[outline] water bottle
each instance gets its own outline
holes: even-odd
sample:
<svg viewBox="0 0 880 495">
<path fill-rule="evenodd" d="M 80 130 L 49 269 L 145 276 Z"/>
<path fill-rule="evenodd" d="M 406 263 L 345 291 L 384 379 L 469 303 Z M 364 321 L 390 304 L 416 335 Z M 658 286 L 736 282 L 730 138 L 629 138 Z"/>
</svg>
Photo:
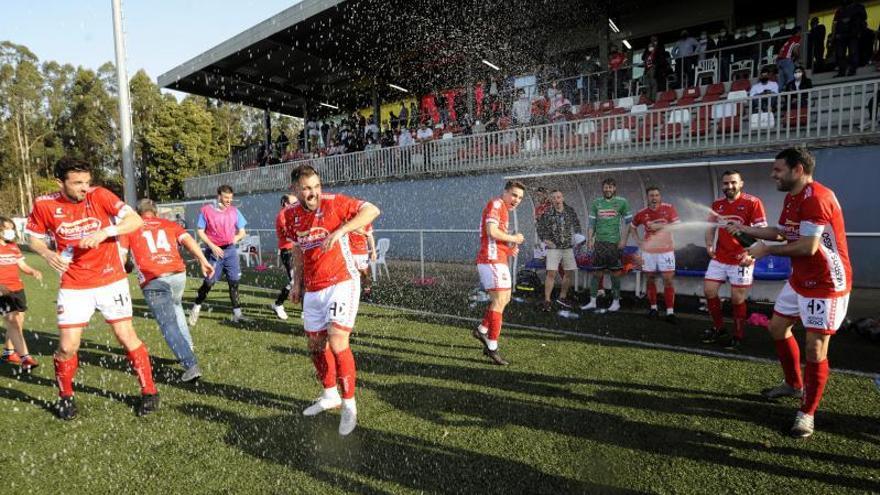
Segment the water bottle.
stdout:
<svg viewBox="0 0 880 495">
<path fill-rule="evenodd" d="M 60 258 L 69 265 L 73 261 L 74 253 L 74 249 L 72 245 L 68 245 L 60 254 Z"/>
</svg>

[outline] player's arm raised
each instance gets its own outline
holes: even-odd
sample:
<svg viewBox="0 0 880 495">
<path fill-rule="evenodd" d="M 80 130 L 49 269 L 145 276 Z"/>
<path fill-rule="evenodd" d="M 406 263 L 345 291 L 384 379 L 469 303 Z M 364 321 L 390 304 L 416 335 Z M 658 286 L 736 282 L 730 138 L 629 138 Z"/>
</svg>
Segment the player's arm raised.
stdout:
<svg viewBox="0 0 880 495">
<path fill-rule="evenodd" d="M 353 231 L 363 228 L 374 221 L 381 213 L 377 206 L 365 201 L 361 206 L 356 215 L 336 229 L 331 235 L 326 238 L 323 244 L 323 250 L 328 251 L 334 246 L 339 239 Z"/>
<path fill-rule="evenodd" d="M 801 230 L 801 235 L 797 240 L 783 244 L 773 245 L 768 245 L 762 242 L 757 242 L 748 249 L 749 255 L 757 259 L 769 255 L 792 257 L 811 256 L 817 252 L 820 245 L 821 235 L 821 231 L 805 233 L 802 225 Z"/>
<path fill-rule="evenodd" d="M 200 265 L 202 273 L 205 277 L 212 277 L 214 272 L 214 268 L 206 258 L 195 239 L 187 233 L 184 232 L 178 239 L 181 244 L 196 258 Z"/>
</svg>

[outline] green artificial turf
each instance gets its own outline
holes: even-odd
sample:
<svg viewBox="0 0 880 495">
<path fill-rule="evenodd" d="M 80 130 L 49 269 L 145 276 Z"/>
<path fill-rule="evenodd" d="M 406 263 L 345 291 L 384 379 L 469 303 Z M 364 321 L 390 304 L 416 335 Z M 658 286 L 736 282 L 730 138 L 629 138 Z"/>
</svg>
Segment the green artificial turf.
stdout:
<svg viewBox="0 0 880 495">
<path fill-rule="evenodd" d="M 54 316 L 55 278 L 38 258 L 28 259 L 47 274 L 45 286 L 26 280 L 31 310 L 26 321 L 28 342 L 42 364 L 30 376 L 16 377 L 8 366 L 0 371 L 0 493 L 599 493 L 603 492 L 718 493 L 839 493 L 880 491 L 880 394 L 866 377 L 833 373 L 816 420 L 817 434 L 805 441 L 786 437 L 797 405 L 794 401 L 766 402 L 756 392 L 781 378 L 776 364 L 712 357 L 591 340 L 575 335 L 506 327 L 500 348 L 512 365 L 503 369 L 488 364 L 470 333 L 472 322 L 363 305 L 351 343 L 358 363 L 358 428 L 348 439 L 337 436 L 338 412 L 305 419 L 300 411 L 320 393 L 295 309 L 287 304 L 291 319 L 281 323 L 268 309 L 279 280 L 274 275 L 248 274 L 254 286 L 243 290 L 244 311 L 254 321 L 247 325 L 231 325 L 225 283 L 216 286 L 192 334 L 204 373 L 203 381 L 187 386 L 176 381 L 180 370 L 147 312 L 139 290 L 133 285 L 136 330 L 151 350 L 162 401 L 161 411 L 140 419 L 133 414 L 138 386 L 106 325 L 96 316 L 84 337 L 76 386 L 80 417 L 72 422 L 60 422 L 48 411 L 55 398 L 51 354 L 57 339 Z M 704 322 L 687 318 L 677 327 L 651 322 L 633 313 L 568 320 L 534 312 L 529 304 L 512 306 L 508 321 L 564 330 L 689 345 Z M 469 307 L 464 292 L 440 285 L 418 288 L 386 282 L 377 286 L 377 301 L 467 317 L 480 315 L 481 306 Z M 771 356 L 766 337 L 755 332 L 749 336 L 757 355 Z M 192 280 L 186 298 L 191 299 L 199 282 Z"/>
</svg>

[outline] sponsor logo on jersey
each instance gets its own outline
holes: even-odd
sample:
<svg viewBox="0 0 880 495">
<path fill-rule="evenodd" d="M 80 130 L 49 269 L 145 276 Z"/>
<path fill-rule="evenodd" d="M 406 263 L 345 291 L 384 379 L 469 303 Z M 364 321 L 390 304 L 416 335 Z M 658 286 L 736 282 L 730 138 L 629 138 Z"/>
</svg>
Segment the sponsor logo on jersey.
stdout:
<svg viewBox="0 0 880 495">
<path fill-rule="evenodd" d="M 92 217 L 82 219 L 71 222 L 65 222 L 59 225 L 55 232 L 58 237 L 68 240 L 77 240 L 85 238 L 101 229 L 102 224 L 99 219 Z"/>
<path fill-rule="evenodd" d="M 297 231 L 296 233 L 298 241 L 297 243 L 303 251 L 315 248 L 321 246 L 326 238 L 330 235 L 329 231 L 325 228 L 321 227 L 313 227 L 309 230 L 305 231 Z"/>
</svg>

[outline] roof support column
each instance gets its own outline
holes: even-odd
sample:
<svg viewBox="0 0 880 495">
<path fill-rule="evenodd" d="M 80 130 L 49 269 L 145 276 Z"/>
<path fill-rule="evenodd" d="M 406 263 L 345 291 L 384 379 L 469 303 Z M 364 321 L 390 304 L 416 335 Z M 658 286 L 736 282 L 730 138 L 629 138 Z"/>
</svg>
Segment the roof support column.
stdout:
<svg viewBox="0 0 880 495">
<path fill-rule="evenodd" d="M 811 49 L 808 44 L 809 18 L 810 13 L 809 0 L 797 0 L 795 23 L 796 25 L 801 27 L 801 45 L 799 50 L 800 54 L 800 62 L 805 68 L 811 59 L 810 51 Z"/>
<path fill-rule="evenodd" d="M 372 105 L 374 121 L 377 127 L 381 130 L 382 124 L 381 120 L 380 107 L 381 104 L 379 96 L 378 84 L 378 79 L 374 79 L 374 82 L 372 90 Z"/>
<path fill-rule="evenodd" d="M 272 154 L 272 145 L 271 122 L 271 112 L 267 107 L 264 111 L 264 118 L 265 140 L 265 148 L 268 153 Z"/>
<path fill-rule="evenodd" d="M 600 17 L 599 35 L 600 39 L 599 44 L 599 61 L 600 65 L 599 92 L 599 101 L 603 101 L 609 98 L 608 84 L 609 84 L 608 78 L 609 46 L 610 41 L 609 32 L 609 22 L 610 18 L 607 11 L 608 7 L 606 3 L 604 6 L 605 10 Z"/>
</svg>

